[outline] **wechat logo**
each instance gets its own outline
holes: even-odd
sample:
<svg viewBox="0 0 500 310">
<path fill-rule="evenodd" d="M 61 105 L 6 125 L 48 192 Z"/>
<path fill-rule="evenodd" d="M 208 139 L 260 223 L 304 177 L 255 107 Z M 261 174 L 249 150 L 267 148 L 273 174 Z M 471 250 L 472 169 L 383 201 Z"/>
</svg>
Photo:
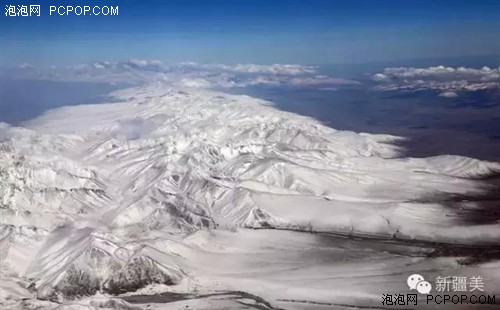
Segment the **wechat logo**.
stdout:
<svg viewBox="0 0 500 310">
<path fill-rule="evenodd" d="M 416 289 L 420 294 L 429 294 L 432 288 L 431 284 L 427 281 L 426 282 L 422 275 L 417 274 L 413 274 L 408 277 L 407 281 L 408 287 L 409 285 L 410 290 Z"/>
</svg>

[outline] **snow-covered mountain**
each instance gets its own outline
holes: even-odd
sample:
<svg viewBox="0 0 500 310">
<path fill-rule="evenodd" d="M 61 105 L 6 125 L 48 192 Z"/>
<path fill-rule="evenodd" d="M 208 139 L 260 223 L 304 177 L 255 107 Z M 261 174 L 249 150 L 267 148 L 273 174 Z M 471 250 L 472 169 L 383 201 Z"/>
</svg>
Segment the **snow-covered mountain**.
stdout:
<svg viewBox="0 0 500 310">
<path fill-rule="evenodd" d="M 214 300 L 212 295 L 194 300 L 204 308 L 239 307 L 251 302 L 262 307 L 302 308 L 301 304 L 289 300 L 305 300 L 329 307 L 358 300 L 357 305 L 379 304 L 382 283 L 389 289 L 401 291 L 406 274 L 435 270 L 463 274 L 481 273 L 491 288 L 500 287 L 499 261 L 459 268 L 457 261 L 461 254 L 432 258 L 426 257 L 442 244 L 458 244 L 464 248 L 483 245 L 495 248 L 500 246 L 500 221 L 493 219 L 482 224 L 464 221 L 464 215 L 480 207 L 468 198 L 487 194 L 493 188 L 481 178 L 499 174 L 500 164 L 451 155 L 428 158 L 400 158 L 395 142 L 403 138 L 333 130 L 312 119 L 277 110 L 272 103 L 246 96 L 237 96 L 199 88 L 185 88 L 164 82 L 153 83 L 112 93 L 117 102 L 67 107 L 51 111 L 21 128 L 1 124 L 0 164 L 2 277 L 1 302 L 4 307 L 56 307 L 58 302 L 69 307 L 134 308 L 118 298 L 101 302 L 102 295 L 137 294 L 166 291 L 182 294 L 225 292 L 247 292 L 222 301 Z M 398 240 L 399 246 L 374 239 Z M 368 239 L 358 244 L 345 237 Z M 313 234 L 309 232 L 334 234 L 338 237 Z"/>
</svg>

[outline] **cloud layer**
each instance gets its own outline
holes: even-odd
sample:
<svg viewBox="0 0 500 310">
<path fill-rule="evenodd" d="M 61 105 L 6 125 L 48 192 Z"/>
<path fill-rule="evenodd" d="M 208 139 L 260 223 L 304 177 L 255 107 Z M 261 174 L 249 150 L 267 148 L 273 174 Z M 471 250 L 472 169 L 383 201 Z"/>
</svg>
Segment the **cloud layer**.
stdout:
<svg viewBox="0 0 500 310">
<path fill-rule="evenodd" d="M 62 68 L 52 68 L 48 70 L 38 70 L 30 66 L 21 66 L 11 73 L 16 76 L 42 79 L 59 80 L 137 83 L 159 80 L 190 88 L 203 88 L 218 87 L 222 88 L 245 87 L 258 85 L 275 86 L 308 87 L 327 87 L 343 85 L 359 84 L 355 81 L 327 76 L 318 73 L 316 67 L 293 64 L 273 64 L 269 65 L 249 64 L 237 64 L 233 65 L 219 64 L 200 64 L 191 62 L 174 65 L 166 65 L 157 60 L 132 59 L 127 61 L 115 62 L 104 61 Z"/>
<path fill-rule="evenodd" d="M 182 63 L 181 66 L 186 68 L 197 69 L 201 69 L 211 71 L 216 71 L 235 72 L 239 73 L 262 74 L 285 75 L 294 75 L 313 74 L 316 72 L 316 68 L 312 66 L 308 66 L 293 64 L 275 64 L 269 65 L 247 64 L 226 65 L 222 64 L 200 64 L 192 62 L 187 63 Z"/>
<path fill-rule="evenodd" d="M 480 69 L 461 67 L 453 68 L 454 67 L 435 66 L 437 67 L 419 68 L 406 67 L 386 68 L 382 73 L 377 73 L 372 76 L 372 80 L 380 84 L 375 89 L 387 91 L 396 90 L 418 91 L 421 90 L 433 90 L 438 92 L 441 97 L 456 97 L 458 92 L 486 90 L 489 89 L 500 89 L 500 67 L 496 68 L 483 67 Z"/>
</svg>

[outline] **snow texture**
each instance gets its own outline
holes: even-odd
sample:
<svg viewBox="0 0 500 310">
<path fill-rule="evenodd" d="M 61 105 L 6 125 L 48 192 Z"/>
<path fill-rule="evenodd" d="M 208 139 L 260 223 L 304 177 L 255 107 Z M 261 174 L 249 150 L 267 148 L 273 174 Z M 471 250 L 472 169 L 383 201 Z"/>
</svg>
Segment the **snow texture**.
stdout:
<svg viewBox="0 0 500 310">
<path fill-rule="evenodd" d="M 120 299 L 112 296 L 123 294 L 158 294 L 165 291 L 182 294 L 232 292 L 229 299 L 206 298 L 186 299 L 174 304 L 164 303 L 165 309 L 188 306 L 204 309 L 237 308 L 249 303 L 262 307 L 301 308 L 289 300 L 306 300 L 329 306 L 357 301 L 357 305 L 368 306 L 379 302 L 384 288 L 404 292 L 405 274 L 433 270 L 463 274 L 481 273 L 491 289 L 500 287 L 499 265 L 494 262 L 459 269 L 454 258 L 425 258 L 432 249 L 424 244 L 443 243 L 499 246 L 500 222 L 470 223 L 462 220 L 463 208 L 475 208 L 473 204 L 451 206 L 442 201 L 461 195 L 483 195 L 491 188 L 480 179 L 500 173 L 500 164 L 451 155 L 422 158 L 401 158 L 399 148 L 395 144 L 401 137 L 340 131 L 325 126 L 315 120 L 278 110 L 269 102 L 246 96 L 230 95 L 193 86 L 193 80 L 186 87 L 158 81 L 112 93 L 117 102 L 66 107 L 51 111 L 21 128 L 0 124 L 0 165 L 1 219 L 0 237 L 2 278 L 0 302 L 3 308 L 112 309 L 141 309 L 131 297 Z M 127 65 L 154 69 L 160 63 L 135 61 Z M 267 68 L 296 75 L 297 67 Z M 236 67 L 227 70 L 265 71 L 262 67 Z M 403 241 L 404 245 L 377 242 L 374 238 Z M 353 241 L 347 237 L 368 238 L 366 242 Z M 310 232 L 341 235 L 335 237 Z"/>
</svg>

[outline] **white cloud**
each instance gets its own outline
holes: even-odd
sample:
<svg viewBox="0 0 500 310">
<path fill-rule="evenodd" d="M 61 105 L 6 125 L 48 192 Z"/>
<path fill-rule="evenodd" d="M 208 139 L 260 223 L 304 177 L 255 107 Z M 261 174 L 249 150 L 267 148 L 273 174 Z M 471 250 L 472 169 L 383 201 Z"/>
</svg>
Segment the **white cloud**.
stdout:
<svg viewBox="0 0 500 310">
<path fill-rule="evenodd" d="M 245 87 L 259 85 L 264 85 L 277 87 L 282 86 L 305 87 L 327 87 L 345 85 L 360 84 L 354 81 L 317 74 L 316 67 L 293 64 L 274 64 L 270 65 L 244 64 L 229 65 L 221 64 L 201 64 L 190 62 L 167 66 L 157 60 L 131 59 L 126 61 L 116 62 L 100 61 L 92 63 L 54 69 L 49 72 L 33 72 L 25 70 L 17 73 L 21 76 L 40 79 L 86 81 L 122 83 L 135 83 L 150 82 L 156 80 L 166 81 L 183 87 L 196 88 L 222 87 L 222 88 Z"/>
<path fill-rule="evenodd" d="M 154 60 L 134 59 L 130 59 L 130 60 L 122 62 L 121 62 L 117 65 L 119 66 L 131 69 L 156 70 L 158 70 L 162 69 L 162 62 L 158 60 Z"/>
<path fill-rule="evenodd" d="M 20 64 L 18 67 L 20 69 L 34 69 L 34 66 L 30 64 L 25 62 L 25 63 Z"/>
<path fill-rule="evenodd" d="M 200 64 L 193 62 L 186 62 L 181 64 L 182 67 L 187 67 L 193 69 L 199 69 L 215 71 L 222 71 L 238 73 L 261 74 L 288 75 L 312 74 L 316 72 L 316 68 L 312 66 L 308 66 L 293 64 L 275 64 L 269 65 L 247 64 L 226 65 L 224 64 Z"/>
<path fill-rule="evenodd" d="M 238 72 L 256 73 L 271 74 L 286 75 L 290 75 L 311 74 L 316 72 L 315 68 L 311 66 L 307 66 L 287 64 L 260 65 L 250 64 L 239 64 L 231 68 L 233 71 Z"/>
<path fill-rule="evenodd" d="M 458 97 L 457 93 L 453 92 L 443 92 L 439 94 L 440 97 L 453 98 Z"/>
<path fill-rule="evenodd" d="M 359 82 L 345 79 L 330 77 L 323 75 L 317 75 L 315 67 L 309 66 L 286 64 L 261 65 L 253 64 L 238 64 L 234 65 L 216 64 L 201 64 L 193 62 L 188 62 L 178 65 L 178 71 L 184 76 L 189 76 L 189 79 L 197 78 L 201 78 L 209 82 L 214 86 L 226 88 L 239 87 L 243 87 L 259 85 L 276 86 L 321 86 L 326 87 L 334 85 L 338 85 L 359 84 Z"/>
<path fill-rule="evenodd" d="M 139 67 L 143 67 L 152 65 L 157 66 L 162 65 L 162 61 L 158 60 L 146 60 L 136 59 L 132 59 L 128 61 L 130 62 L 129 63 L 133 64 Z"/>
<path fill-rule="evenodd" d="M 182 80 L 181 78 L 180 85 L 182 86 L 192 88 L 207 88 L 212 86 L 212 84 L 208 81 L 202 78 L 183 78 Z"/>
<path fill-rule="evenodd" d="M 497 81 L 500 77 L 499 72 L 500 68 L 493 69 L 486 66 L 480 69 L 460 67 L 457 68 L 440 66 L 435 67 L 421 68 L 408 68 L 404 67 L 394 68 L 386 68 L 383 75 L 393 78 L 420 79 L 435 79 L 454 80 L 481 81 L 485 82 L 490 81 Z"/>
<path fill-rule="evenodd" d="M 342 85 L 355 84 L 359 84 L 359 82 L 351 80 L 339 78 L 335 78 L 322 75 L 314 75 L 316 76 L 295 77 L 291 79 L 290 78 L 290 83 L 294 85 Z"/>
<path fill-rule="evenodd" d="M 385 81 L 389 79 L 387 75 L 380 73 L 376 73 L 378 74 L 373 75 L 372 79 L 375 81 Z"/>
<path fill-rule="evenodd" d="M 500 89 L 500 67 L 497 68 L 483 67 L 479 69 L 474 68 L 435 66 L 437 67 L 419 68 L 408 67 L 386 68 L 383 72 L 372 75 L 372 80 L 381 83 L 376 89 L 383 90 L 407 90 L 411 91 L 426 90 L 435 90 L 440 92 L 440 96 L 448 97 L 455 96 L 451 94 L 453 93 L 458 96 L 457 92 L 468 91 L 475 91 L 489 89 Z"/>
<path fill-rule="evenodd" d="M 91 66 L 96 69 L 105 69 L 113 67 L 111 66 L 113 65 L 109 62 L 107 61 L 104 61 L 100 62 L 94 62 Z"/>
</svg>

